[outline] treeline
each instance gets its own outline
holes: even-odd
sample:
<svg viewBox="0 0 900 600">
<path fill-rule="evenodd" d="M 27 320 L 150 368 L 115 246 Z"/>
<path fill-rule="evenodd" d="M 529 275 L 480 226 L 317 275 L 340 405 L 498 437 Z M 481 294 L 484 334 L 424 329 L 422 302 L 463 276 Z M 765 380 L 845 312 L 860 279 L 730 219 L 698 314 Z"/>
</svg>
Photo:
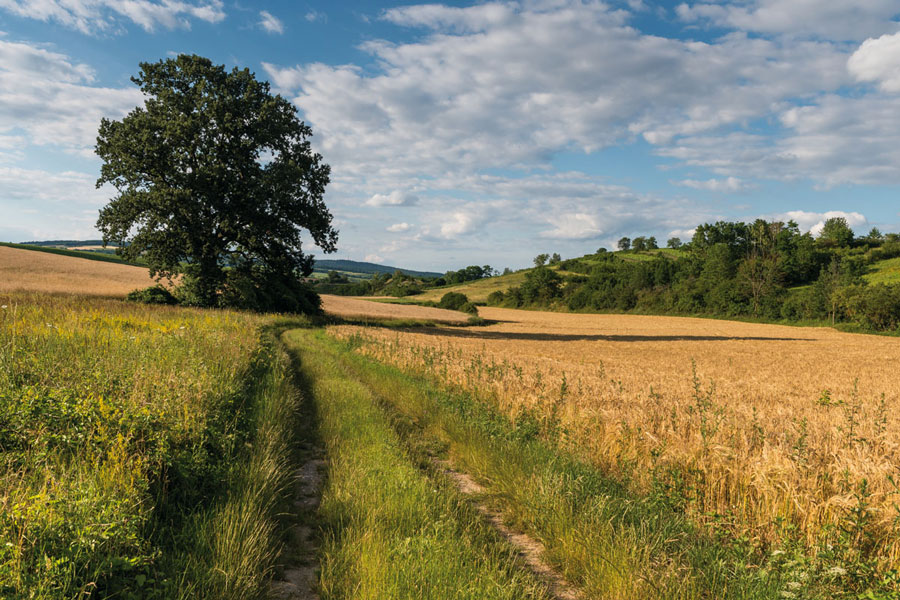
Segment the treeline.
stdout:
<svg viewBox="0 0 900 600">
<path fill-rule="evenodd" d="M 393 273 L 377 273 L 371 279 L 355 282 L 336 271 L 330 271 L 325 279 L 315 282 L 315 292 L 326 294 L 357 296 L 378 295 L 402 297 L 420 294 L 426 289 L 469 282 L 500 274 L 489 265 L 472 265 L 455 271 L 448 271 L 440 277 L 432 278 L 415 277 L 398 270 Z"/>
<path fill-rule="evenodd" d="M 775 320 L 849 322 L 872 330 L 894 330 L 900 326 L 900 284 L 867 284 L 863 276 L 876 261 L 900 256 L 900 235 L 873 231 L 857 239 L 843 218 L 828 219 L 818 237 L 800 232 L 796 222 L 720 222 L 699 226 L 690 242 L 681 246 L 680 240 L 670 240 L 669 247 L 680 247 L 678 254 L 659 254 L 650 260 L 626 260 L 627 253 L 611 254 L 602 250 L 591 256 L 559 262 L 560 270 L 572 274 L 564 275 L 542 266 L 528 272 L 524 283 L 505 292 L 493 292 L 487 302 L 494 306 L 563 308 L 575 311 L 626 311 L 675 314 L 698 314 L 729 317 L 746 316 Z"/>
</svg>

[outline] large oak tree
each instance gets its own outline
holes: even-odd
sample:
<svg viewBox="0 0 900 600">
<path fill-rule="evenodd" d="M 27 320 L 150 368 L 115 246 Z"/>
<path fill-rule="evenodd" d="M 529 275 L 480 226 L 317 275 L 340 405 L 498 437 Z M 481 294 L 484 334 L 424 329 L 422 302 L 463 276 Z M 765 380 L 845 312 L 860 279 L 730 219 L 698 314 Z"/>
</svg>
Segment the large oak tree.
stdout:
<svg viewBox="0 0 900 600">
<path fill-rule="evenodd" d="M 184 274 L 194 303 L 209 306 L 225 303 L 274 310 L 309 309 L 305 302 L 289 298 L 297 293 L 299 278 L 312 272 L 312 256 L 301 251 L 302 231 L 307 231 L 316 245 L 328 252 L 336 250 L 337 232 L 331 225 L 332 217 L 322 199 L 331 169 L 310 146 L 311 129 L 299 120 L 292 104 L 279 95 L 272 95 L 268 82 L 258 81 L 248 69 L 227 71 L 204 57 L 184 55 L 153 63 L 141 63 L 139 76 L 132 78 L 146 96 L 146 101 L 120 121 L 102 119 L 95 149 L 104 162 L 97 185 L 112 184 L 119 193 L 101 210 L 97 224 L 105 243 L 116 243 L 126 258 L 144 257 L 156 278 Z"/>
</svg>

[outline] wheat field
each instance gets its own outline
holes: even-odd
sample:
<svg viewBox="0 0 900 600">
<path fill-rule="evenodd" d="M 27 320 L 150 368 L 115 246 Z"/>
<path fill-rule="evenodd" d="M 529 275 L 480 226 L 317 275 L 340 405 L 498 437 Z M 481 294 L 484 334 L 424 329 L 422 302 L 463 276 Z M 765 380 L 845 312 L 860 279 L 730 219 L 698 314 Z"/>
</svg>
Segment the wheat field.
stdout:
<svg viewBox="0 0 900 600">
<path fill-rule="evenodd" d="M 340 326 L 330 328 L 333 335 L 359 341 L 359 351 L 406 369 L 417 370 L 450 385 L 476 392 L 513 417 L 530 414 L 556 426 L 563 445 L 645 493 L 663 490 L 699 521 L 744 538 L 761 548 L 772 548 L 790 537 L 815 553 L 840 540 L 866 548 L 882 565 L 900 566 L 900 488 L 900 416 L 900 338 L 842 333 L 828 328 L 805 328 L 689 318 L 623 315 L 582 315 L 481 308 L 480 315 L 496 323 L 483 327 L 393 330 Z"/>
<path fill-rule="evenodd" d="M 376 302 L 353 297 L 321 295 L 323 309 L 326 313 L 341 317 L 351 318 L 406 319 L 429 320 L 439 322 L 458 324 L 465 323 L 469 316 L 461 312 L 417 305 L 404 305 Z"/>
<path fill-rule="evenodd" d="M 75 294 L 87 296 L 114 297 L 123 297 L 132 290 L 147 287 L 155 283 L 146 268 L 21 249 L 0 246 L 0 292 L 22 291 Z"/>
</svg>

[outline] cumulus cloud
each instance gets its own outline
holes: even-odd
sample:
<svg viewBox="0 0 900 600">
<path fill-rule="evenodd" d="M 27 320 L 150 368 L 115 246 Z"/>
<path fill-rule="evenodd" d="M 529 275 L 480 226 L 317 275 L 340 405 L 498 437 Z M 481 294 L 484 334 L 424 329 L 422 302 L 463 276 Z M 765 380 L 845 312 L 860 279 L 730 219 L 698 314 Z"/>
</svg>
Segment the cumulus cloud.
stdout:
<svg viewBox="0 0 900 600">
<path fill-rule="evenodd" d="M 868 223 L 866 218 L 862 213 L 841 211 L 813 212 L 796 210 L 774 215 L 773 219 L 785 222 L 792 220 L 797 223 L 801 231 L 808 231 L 816 236 L 820 233 L 826 220 L 833 218 L 844 218 L 851 228 L 864 228 Z"/>
<path fill-rule="evenodd" d="M 143 96 L 136 87 L 121 89 L 92 86 L 95 71 L 86 65 L 73 62 L 67 56 L 28 44 L 0 39 L 0 135 L 8 135 L 13 130 L 25 131 L 28 143 L 43 145 L 57 145 L 70 150 L 89 153 L 94 144 L 101 117 L 120 118 L 136 105 L 143 103 Z"/>
<path fill-rule="evenodd" d="M 892 35 L 886 35 L 873 39 L 866 40 L 854 53 L 848 61 L 848 68 L 858 81 L 876 82 L 883 91 L 890 92 L 900 92 L 900 32 Z"/>
<path fill-rule="evenodd" d="M 284 26 L 282 21 L 267 11 L 264 10 L 259 12 L 260 16 L 259 25 L 262 29 L 271 34 L 284 34 Z"/>
<path fill-rule="evenodd" d="M 409 223 L 403 222 L 399 223 L 393 224 L 385 229 L 389 232 L 396 233 L 405 232 L 410 230 L 412 226 Z"/>
<path fill-rule="evenodd" d="M 120 29 L 122 21 L 129 21 L 151 33 L 159 28 L 169 29 L 182 28 L 189 29 L 192 19 L 213 23 L 221 22 L 226 17 L 221 0 L 191 1 L 165 0 L 0 0 L 0 8 L 20 17 L 29 18 L 46 22 L 51 21 L 87 34 Z"/>
<path fill-rule="evenodd" d="M 677 15 L 686 22 L 706 22 L 717 26 L 761 33 L 811 37 L 842 41 L 847 40 L 860 40 L 884 33 L 897 31 L 898 27 L 896 20 L 898 9 L 895 0 L 855 0 L 851 2 L 844 0 L 749 0 L 740 2 L 702 2 L 691 4 L 683 3 L 676 8 Z"/>
<path fill-rule="evenodd" d="M 456 211 L 451 213 L 445 221 L 440 226 L 440 236 L 444 238 L 455 238 L 473 231 L 479 223 L 475 216 L 471 213 L 462 211 Z"/>
<path fill-rule="evenodd" d="M 675 185 L 713 192 L 732 193 L 745 191 L 753 188 L 754 186 L 735 177 L 728 177 L 723 179 L 716 179 L 700 180 L 688 179 L 677 181 L 672 181 Z"/>
<path fill-rule="evenodd" d="M 600 237 L 604 232 L 598 225 L 595 217 L 586 213 L 569 213 L 550 216 L 547 218 L 554 227 L 551 229 L 540 232 L 541 237 L 553 239 L 586 240 Z"/>
<path fill-rule="evenodd" d="M 396 174 L 466 172 L 491 167 L 516 168 L 547 164 L 556 152 L 574 149 L 591 151 L 643 137 L 652 144 L 666 144 L 681 136 L 712 132 L 763 117 L 792 98 L 803 98 L 851 83 L 845 50 L 829 43 L 813 41 L 776 41 L 733 34 L 708 44 L 646 35 L 626 24 L 627 14 L 601 3 L 561 2 L 549 4 L 491 4 L 460 8 L 433 4 L 392 9 L 383 17 L 396 24 L 426 28 L 426 37 L 406 44 L 373 39 L 362 46 L 378 67 L 374 72 L 351 65 L 332 66 L 316 63 L 284 67 L 267 63 L 262 66 L 279 89 L 296 91 L 293 99 L 317 133 L 322 150 L 348 174 L 366 175 L 386 169 Z"/>
<path fill-rule="evenodd" d="M 388 194 L 376 194 L 370 197 L 364 204 L 375 207 L 392 206 L 412 206 L 418 204 L 418 197 L 412 194 L 398 190 L 396 190 Z"/>
<path fill-rule="evenodd" d="M 385 259 L 381 256 L 376 254 L 367 254 L 364 259 L 365 262 L 378 263 L 383 263 Z"/>
</svg>

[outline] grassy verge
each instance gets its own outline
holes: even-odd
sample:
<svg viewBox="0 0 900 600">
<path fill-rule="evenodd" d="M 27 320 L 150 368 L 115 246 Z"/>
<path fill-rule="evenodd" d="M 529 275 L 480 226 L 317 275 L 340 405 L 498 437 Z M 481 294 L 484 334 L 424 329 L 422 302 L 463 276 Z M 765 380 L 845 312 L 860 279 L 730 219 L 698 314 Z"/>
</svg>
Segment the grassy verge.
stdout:
<svg viewBox="0 0 900 600">
<path fill-rule="evenodd" d="M 322 332 L 295 330 L 284 335 L 288 346 L 297 354 L 304 386 L 318 409 L 319 434 L 327 449 L 329 468 L 319 511 L 322 534 L 320 593 L 323 600 L 338 598 L 369 599 L 399 598 L 434 599 L 467 598 L 480 599 L 545 598 L 544 588 L 522 569 L 515 554 L 441 476 L 425 473 L 416 466 L 368 386 L 347 373 L 341 348 L 326 340 Z"/>
<path fill-rule="evenodd" d="M 288 469 L 288 451 L 296 397 L 290 381 L 290 364 L 261 317 L 222 311 L 201 311 L 64 297 L 19 294 L 0 297 L 0 597 L 13 599 L 100 598 L 252 598 L 264 596 L 267 576 L 280 543 L 276 528 L 277 501 Z"/>
<path fill-rule="evenodd" d="M 852 547 L 823 549 L 819 556 L 811 559 L 790 539 L 762 554 L 746 540 L 731 538 L 726 527 L 698 527 L 687 517 L 677 489 L 666 476 L 645 496 L 630 491 L 627 483 L 614 478 L 560 450 L 555 441 L 559 426 L 524 412 L 514 423 L 496 414 L 488 404 L 470 396 L 442 391 L 427 379 L 416 377 L 349 352 L 359 340 L 328 342 L 341 365 L 340 370 L 358 380 L 393 417 L 392 422 L 409 452 L 426 465 L 429 457 L 448 458 L 457 468 L 472 474 L 486 489 L 485 500 L 502 510 L 508 523 L 545 543 L 548 560 L 591 598 L 862 598 L 894 598 L 900 590 L 895 573 L 877 573 L 861 561 L 852 562 Z"/>
</svg>

